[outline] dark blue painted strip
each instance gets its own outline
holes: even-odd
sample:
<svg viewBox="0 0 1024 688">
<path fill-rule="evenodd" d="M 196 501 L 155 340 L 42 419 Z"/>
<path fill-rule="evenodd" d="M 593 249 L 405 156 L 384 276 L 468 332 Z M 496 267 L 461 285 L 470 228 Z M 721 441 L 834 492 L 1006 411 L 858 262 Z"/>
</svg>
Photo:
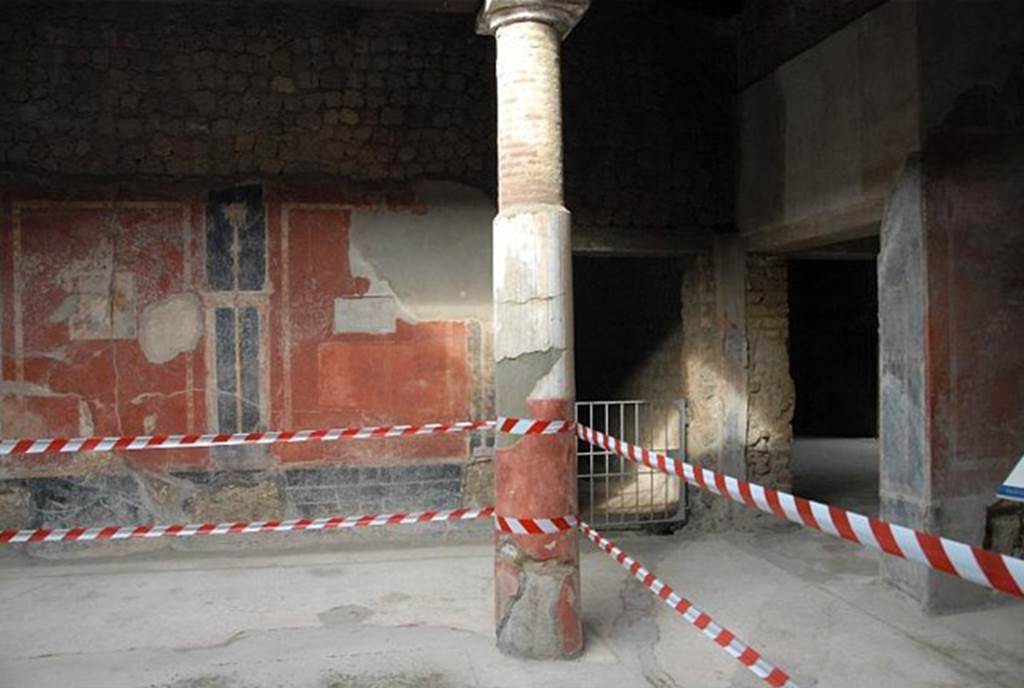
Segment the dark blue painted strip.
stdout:
<svg viewBox="0 0 1024 688">
<path fill-rule="evenodd" d="M 263 289 L 265 280 L 266 223 L 261 186 L 238 188 L 239 195 L 243 197 L 247 212 L 246 220 L 238 229 L 239 252 L 238 279 L 238 289 L 245 291 L 259 291 Z"/>
<path fill-rule="evenodd" d="M 260 422 L 260 361 L 259 357 L 260 331 L 259 313 L 256 308 L 249 307 L 239 310 L 239 352 L 241 387 L 241 402 L 242 414 L 240 431 L 247 432 L 257 430 Z"/>
<path fill-rule="evenodd" d="M 238 426 L 236 357 L 235 312 L 233 308 L 222 307 L 215 310 L 215 362 L 217 382 L 217 392 L 218 428 L 219 432 L 238 432 Z"/>
</svg>

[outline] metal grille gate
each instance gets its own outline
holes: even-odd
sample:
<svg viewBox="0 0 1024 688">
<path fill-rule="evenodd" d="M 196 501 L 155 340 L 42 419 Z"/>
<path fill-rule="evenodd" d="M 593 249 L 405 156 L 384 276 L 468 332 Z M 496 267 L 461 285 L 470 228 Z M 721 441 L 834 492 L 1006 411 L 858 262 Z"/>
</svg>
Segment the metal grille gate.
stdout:
<svg viewBox="0 0 1024 688">
<path fill-rule="evenodd" d="M 679 480 L 621 458 L 581 440 L 577 446 L 580 513 L 591 525 L 609 527 L 633 527 L 654 524 L 683 524 L 686 516 L 686 488 Z M 686 400 L 663 402 L 627 400 L 623 401 L 595 401 L 575 402 L 575 413 L 577 422 L 643 447 L 659 451 L 675 458 L 682 458 L 686 432 Z"/>
</svg>

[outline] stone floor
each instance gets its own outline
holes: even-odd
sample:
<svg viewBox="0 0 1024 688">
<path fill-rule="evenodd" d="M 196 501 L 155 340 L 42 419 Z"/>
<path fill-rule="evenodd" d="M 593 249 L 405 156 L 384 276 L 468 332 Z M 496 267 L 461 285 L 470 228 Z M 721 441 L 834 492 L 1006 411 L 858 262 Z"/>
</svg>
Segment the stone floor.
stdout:
<svg viewBox="0 0 1024 688">
<path fill-rule="evenodd" d="M 314 688 L 432 688 L 562 686 L 614 687 L 637 686 L 711 688 L 762 684 L 638 585 L 604 555 L 583 540 L 583 595 L 588 643 L 584 657 L 573 662 L 531 662 L 502 657 L 494 648 L 492 636 L 491 546 L 482 533 L 460 541 L 422 545 L 341 535 L 294 534 L 291 549 L 269 552 L 262 548 L 233 552 L 159 551 L 102 560 L 45 560 L 10 548 L 0 553 L 0 684 L 6 687 L 185 688 L 307 687 Z M 865 687 L 1020 686 L 1024 667 L 1024 602 L 999 599 L 987 610 L 930 618 L 877 580 L 875 556 L 846 543 L 780 523 L 764 522 L 751 531 L 714 536 L 620 534 L 618 542 L 718 620 L 786 670 L 800 686 Z M 122 553 L 135 543 L 120 543 Z"/>
<path fill-rule="evenodd" d="M 794 442 L 791 468 L 793 476 L 793 491 L 799 495 L 869 515 L 877 516 L 879 509 L 879 443 L 877 438 L 796 438 Z"/>
</svg>

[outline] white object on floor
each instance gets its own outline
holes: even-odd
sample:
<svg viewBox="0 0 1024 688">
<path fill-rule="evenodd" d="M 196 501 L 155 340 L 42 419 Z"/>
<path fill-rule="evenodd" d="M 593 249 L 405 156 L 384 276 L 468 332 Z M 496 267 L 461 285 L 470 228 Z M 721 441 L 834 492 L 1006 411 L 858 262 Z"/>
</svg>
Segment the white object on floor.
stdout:
<svg viewBox="0 0 1024 688">
<path fill-rule="evenodd" d="M 1003 484 L 997 490 L 997 495 L 1002 498 L 1017 501 L 1024 502 L 1024 457 L 1022 457 Z"/>
</svg>

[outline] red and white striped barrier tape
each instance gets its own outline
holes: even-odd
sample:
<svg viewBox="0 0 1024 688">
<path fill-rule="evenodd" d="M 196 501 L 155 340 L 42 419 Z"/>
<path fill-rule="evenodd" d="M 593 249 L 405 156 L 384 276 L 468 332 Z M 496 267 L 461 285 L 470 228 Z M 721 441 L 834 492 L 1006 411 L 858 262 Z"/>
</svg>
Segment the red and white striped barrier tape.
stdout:
<svg viewBox="0 0 1024 688">
<path fill-rule="evenodd" d="M 87 528 L 83 527 L 50 529 L 32 529 L 0 531 L 0 544 L 11 544 L 33 542 L 82 542 L 100 540 L 120 540 L 136 538 L 183 537 L 210 535 L 273 533 L 296 531 L 310 531 L 457 521 L 491 517 L 494 513 L 494 506 L 480 509 L 469 509 L 463 508 L 377 515 L 327 517 L 314 519 L 298 519 L 282 521 L 264 521 L 161 525 L 142 525 L 123 527 L 114 526 Z"/>
<path fill-rule="evenodd" d="M 479 509 L 462 508 L 447 510 L 434 510 L 377 515 L 327 517 L 314 519 L 298 519 L 283 521 L 266 521 L 157 525 L 22 529 L 0 531 L 0 544 L 15 544 L 33 542 L 85 542 L 99 540 L 149 539 L 163 537 L 186 537 L 204 535 L 275 533 L 295 531 L 325 530 L 456 521 L 493 517 L 496 530 L 516 534 L 551 534 L 576 529 L 579 520 L 574 516 L 550 518 L 519 518 L 495 515 L 493 505 Z"/>
<path fill-rule="evenodd" d="M 552 534 L 576 529 L 579 523 L 577 516 L 567 516 L 552 518 L 517 518 L 499 515 L 495 515 L 495 528 L 500 531 L 515 534 L 523 535 Z"/>
<path fill-rule="evenodd" d="M 0 439 L 0 456 L 71 453 L 76 452 L 102 452 L 173 448 L 197 448 L 254 444 L 296 443 L 350 439 L 390 438 L 419 435 L 448 434 L 497 428 L 501 433 L 521 435 L 553 434 L 572 430 L 574 424 L 570 421 L 500 418 L 496 421 L 466 421 L 412 425 L 376 426 L 294 431 L 273 431 L 225 434 L 132 435 L 125 436 L 31 439 Z"/>
<path fill-rule="evenodd" d="M 666 604 L 718 645 L 728 654 L 770 685 L 779 688 L 798 688 L 785 672 L 772 664 L 753 648 L 740 640 L 731 632 L 715 623 L 711 617 L 696 607 L 688 600 L 682 597 L 643 566 L 582 521 L 579 525 L 581 532 L 599 548 L 609 555 Z"/>
<path fill-rule="evenodd" d="M 576 426 L 575 422 L 566 420 L 542 420 L 499 417 L 497 421 L 497 430 L 502 433 L 516 435 L 548 435 L 571 431 Z"/>
<path fill-rule="evenodd" d="M 662 472 L 680 477 L 688 483 L 747 506 L 891 555 L 906 559 L 1012 596 L 1024 597 L 1024 560 L 1019 559 L 873 518 L 741 480 L 655 452 L 644 449 L 579 424 L 576 432 L 581 439 L 623 457 Z"/>
</svg>

